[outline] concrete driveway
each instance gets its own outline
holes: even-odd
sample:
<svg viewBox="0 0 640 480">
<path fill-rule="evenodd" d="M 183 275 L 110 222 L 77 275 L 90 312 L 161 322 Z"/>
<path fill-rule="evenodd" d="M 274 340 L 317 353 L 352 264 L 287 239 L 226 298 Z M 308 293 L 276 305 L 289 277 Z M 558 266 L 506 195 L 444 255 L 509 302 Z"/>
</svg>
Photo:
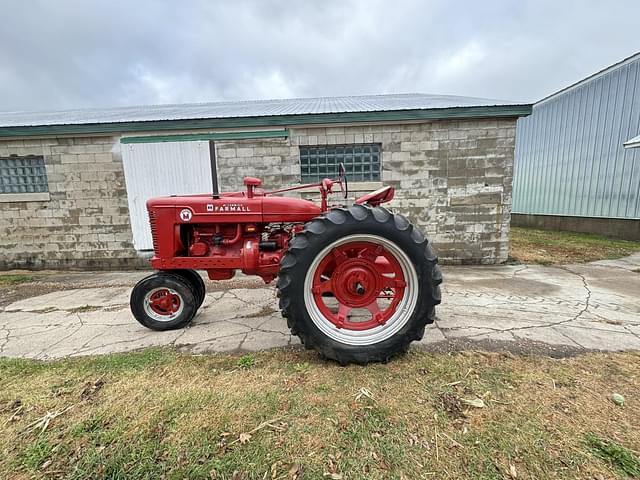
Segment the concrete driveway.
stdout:
<svg viewBox="0 0 640 480">
<path fill-rule="evenodd" d="M 615 350 L 640 349 L 640 254 L 625 259 L 559 267 L 514 265 L 490 267 L 449 267 L 444 269 L 443 299 L 436 324 L 427 328 L 425 338 L 417 345 L 433 350 L 468 348 L 503 349 L 520 352 L 540 352 L 560 356 L 587 350 Z M 265 286 L 255 279 L 244 277 L 227 282 L 208 282 L 209 293 L 202 307 L 189 328 L 168 332 L 153 332 L 139 325 L 129 312 L 128 302 L 131 285 L 149 272 L 99 273 L 50 273 L 37 274 L 35 282 L 0 291 L 0 332 L 0 356 L 46 359 L 126 351 L 152 346 L 172 346 L 198 353 L 205 352 L 250 351 L 298 344 L 297 338 L 291 336 L 279 312 L 274 288 Z"/>
</svg>

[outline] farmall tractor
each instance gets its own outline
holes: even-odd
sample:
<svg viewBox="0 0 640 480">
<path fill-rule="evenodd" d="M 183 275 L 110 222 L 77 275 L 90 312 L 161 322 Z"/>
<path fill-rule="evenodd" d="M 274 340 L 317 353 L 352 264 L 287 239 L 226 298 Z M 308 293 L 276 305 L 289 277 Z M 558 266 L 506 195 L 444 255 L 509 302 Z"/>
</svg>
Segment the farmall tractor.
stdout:
<svg viewBox="0 0 640 480">
<path fill-rule="evenodd" d="M 267 284 L 276 278 L 280 309 L 293 335 L 297 335 L 305 346 L 341 364 L 383 362 L 407 350 L 411 341 L 422 339 L 426 325 L 434 322 L 436 305 L 440 303 L 440 284 L 442 280 L 436 257 L 424 235 L 404 217 L 380 206 L 394 198 L 394 188 L 387 186 L 359 198 L 350 206 L 328 206 L 328 196 L 338 183 L 346 200 L 348 187 L 344 166 L 340 165 L 337 179 L 263 192 L 260 179 L 244 177 L 245 192 L 217 193 L 217 179 L 214 174 L 213 194 L 152 198 L 147 203 L 154 249 L 151 265 L 157 272 L 141 280 L 132 291 L 130 305 L 136 319 L 151 330 L 181 329 L 191 321 L 205 298 L 205 284 L 196 270 L 205 270 L 211 280 L 231 279 L 237 270 L 261 277 Z M 321 196 L 320 205 L 307 200 L 281 196 L 277 194 L 317 186 Z"/>
</svg>

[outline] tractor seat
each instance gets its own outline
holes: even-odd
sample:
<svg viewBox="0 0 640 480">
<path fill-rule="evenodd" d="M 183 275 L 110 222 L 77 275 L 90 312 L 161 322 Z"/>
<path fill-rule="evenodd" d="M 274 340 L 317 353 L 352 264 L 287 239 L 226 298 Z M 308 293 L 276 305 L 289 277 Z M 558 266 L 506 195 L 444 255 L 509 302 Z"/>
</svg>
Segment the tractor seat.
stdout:
<svg viewBox="0 0 640 480">
<path fill-rule="evenodd" d="M 369 193 L 358 198 L 355 203 L 358 204 L 368 204 L 372 206 L 376 206 L 389 201 L 393 199 L 395 191 L 393 187 L 389 186 L 385 186 L 375 191 L 370 193 Z"/>
</svg>

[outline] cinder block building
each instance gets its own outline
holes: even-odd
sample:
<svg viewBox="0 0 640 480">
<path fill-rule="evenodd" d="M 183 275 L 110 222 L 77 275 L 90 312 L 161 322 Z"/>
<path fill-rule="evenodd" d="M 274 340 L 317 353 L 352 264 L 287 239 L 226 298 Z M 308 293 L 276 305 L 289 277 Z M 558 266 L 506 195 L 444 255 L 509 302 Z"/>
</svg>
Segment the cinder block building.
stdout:
<svg viewBox="0 0 640 480">
<path fill-rule="evenodd" d="M 0 268 L 127 268 L 146 265 L 145 255 L 152 247 L 144 205 L 151 196 L 211 192 L 211 153 L 216 157 L 221 190 L 241 189 L 243 176 L 262 177 L 265 190 L 335 176 L 340 161 L 346 166 L 353 198 L 387 183 L 398 190 L 390 206 L 408 217 L 429 235 L 443 263 L 499 263 L 507 260 L 508 250 L 516 119 L 529 114 L 532 106 L 475 98 L 416 94 L 217 103 L 83 110 L 46 113 L 0 113 Z"/>
</svg>

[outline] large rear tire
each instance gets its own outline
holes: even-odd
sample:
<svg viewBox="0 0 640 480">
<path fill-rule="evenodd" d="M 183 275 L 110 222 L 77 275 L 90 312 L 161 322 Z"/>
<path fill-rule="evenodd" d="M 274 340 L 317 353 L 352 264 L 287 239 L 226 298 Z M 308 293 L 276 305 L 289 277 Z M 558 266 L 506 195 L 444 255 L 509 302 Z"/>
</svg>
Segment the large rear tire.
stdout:
<svg viewBox="0 0 640 480">
<path fill-rule="evenodd" d="M 435 320 L 435 305 L 440 304 L 440 286 L 442 276 L 437 264 L 437 259 L 424 235 L 405 218 L 381 207 L 354 205 L 348 208 L 336 208 L 306 224 L 304 230 L 293 238 L 282 260 L 277 285 L 282 313 L 294 335 L 299 336 L 305 347 L 315 349 L 324 357 L 335 360 L 344 365 L 350 363 L 364 364 L 387 361 L 394 356 L 406 352 L 411 342 L 422 338 L 425 326 Z"/>
</svg>

